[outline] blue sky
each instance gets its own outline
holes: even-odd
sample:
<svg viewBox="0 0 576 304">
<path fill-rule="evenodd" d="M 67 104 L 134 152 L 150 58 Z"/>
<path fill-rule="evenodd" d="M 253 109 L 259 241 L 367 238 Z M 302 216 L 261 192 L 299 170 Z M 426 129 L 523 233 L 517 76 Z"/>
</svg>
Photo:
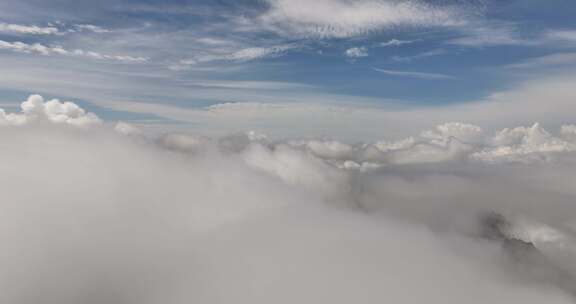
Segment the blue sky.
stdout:
<svg viewBox="0 0 576 304">
<path fill-rule="evenodd" d="M 428 125 L 444 119 L 503 125 L 509 122 L 526 123 L 537 121 L 553 124 L 570 122 L 571 103 L 566 102 L 573 92 L 569 85 L 576 74 L 576 2 L 569 0 L 436 0 L 432 1 L 356 0 L 212 0 L 83 1 L 63 0 L 2 0 L 0 4 L 0 100 L 4 109 L 14 108 L 31 93 L 39 93 L 48 97 L 74 100 L 107 120 L 125 120 L 138 125 L 220 132 L 255 129 L 288 136 L 300 133 L 331 136 L 341 131 L 335 127 L 358 128 L 354 135 L 371 133 L 377 137 L 386 128 L 392 134 L 411 128 L 413 121 Z M 528 108 L 536 110 L 499 118 L 497 102 L 504 102 L 511 111 Z M 546 100 L 503 100 L 501 96 L 542 96 Z M 550 105 L 544 109 L 532 106 L 544 102 Z M 554 94 L 546 95 L 554 87 Z"/>
</svg>

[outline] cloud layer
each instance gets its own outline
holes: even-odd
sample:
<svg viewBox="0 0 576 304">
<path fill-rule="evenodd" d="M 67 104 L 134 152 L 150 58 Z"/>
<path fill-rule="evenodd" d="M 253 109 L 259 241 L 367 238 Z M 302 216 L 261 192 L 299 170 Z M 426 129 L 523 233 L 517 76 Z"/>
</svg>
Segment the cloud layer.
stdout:
<svg viewBox="0 0 576 304">
<path fill-rule="evenodd" d="M 441 302 L 446 303 L 572 303 L 576 273 L 572 266 L 576 257 L 574 188 L 576 125 L 565 125 L 555 136 L 538 126 L 505 129 L 490 135 L 477 126 L 450 122 L 401 141 L 350 144 L 318 139 L 275 141 L 255 132 L 215 138 L 179 133 L 151 137 L 124 122 L 112 127 L 70 102 L 46 101 L 36 94 L 23 103 L 21 113 L 2 115 L 0 160 L 2 193 L 0 208 L 0 302 L 62 304 L 97 303 L 145 304 L 168 303 L 338 303 L 391 301 L 397 303 Z M 500 232 L 510 239 L 500 240 L 484 236 L 483 217 L 493 212 L 506 216 L 512 228 Z M 530 256 L 517 255 L 511 240 L 528 243 Z"/>
<path fill-rule="evenodd" d="M 47 46 L 39 43 L 29 44 L 17 41 L 15 42 L 9 42 L 0 40 L 0 49 L 9 50 L 22 53 L 31 53 L 43 55 L 55 55 L 79 57 L 103 60 L 108 60 L 133 63 L 139 63 L 147 61 L 147 59 L 143 57 L 137 57 L 121 55 L 109 55 L 91 51 L 86 51 L 78 49 L 72 50 L 68 50 L 58 46 Z"/>
<path fill-rule="evenodd" d="M 372 32 L 399 27 L 436 26 L 451 26 L 462 25 L 464 15 L 456 7 L 444 7 L 428 4 L 422 1 L 389 1 L 367 0 L 357 1 L 335 0 L 319 0 L 312 3 L 300 0 L 267 0 L 270 9 L 259 18 L 262 23 L 278 31 L 309 37 L 341 38 L 362 35 Z"/>
</svg>

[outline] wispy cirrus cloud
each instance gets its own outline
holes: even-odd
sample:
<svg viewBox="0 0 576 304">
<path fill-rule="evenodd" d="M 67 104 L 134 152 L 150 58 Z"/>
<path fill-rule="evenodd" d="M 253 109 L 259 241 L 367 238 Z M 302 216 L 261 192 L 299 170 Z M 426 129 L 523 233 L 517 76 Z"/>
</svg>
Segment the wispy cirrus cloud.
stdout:
<svg viewBox="0 0 576 304">
<path fill-rule="evenodd" d="M 207 49 L 204 54 L 198 55 L 191 58 L 180 60 L 178 64 L 172 66 L 171 68 L 175 70 L 185 69 L 192 65 L 215 62 L 232 62 L 241 63 L 266 58 L 271 58 L 281 56 L 289 51 L 301 47 L 296 44 L 283 44 L 285 45 L 280 45 L 257 47 L 248 47 L 237 50 L 230 50 L 228 47 L 223 50 L 211 49 Z"/>
<path fill-rule="evenodd" d="M 407 40 L 391 39 L 391 40 L 377 44 L 379 45 L 376 46 L 381 47 L 396 47 L 409 44 L 416 42 L 415 40 Z"/>
<path fill-rule="evenodd" d="M 415 60 L 431 57 L 436 56 L 444 55 L 448 53 L 448 51 L 444 49 L 433 49 L 433 50 L 422 52 L 414 55 L 406 56 L 394 56 L 391 58 L 393 61 L 400 62 L 411 62 Z"/>
<path fill-rule="evenodd" d="M 544 46 L 549 47 L 551 46 L 560 47 L 573 45 L 576 41 L 576 30 L 572 29 L 554 29 L 541 31 L 523 32 L 520 26 L 515 23 L 482 21 L 465 28 L 461 32 L 461 36 L 447 41 L 448 44 L 456 45 L 466 47 L 484 47 L 507 46 L 518 46 L 533 47 Z"/>
<path fill-rule="evenodd" d="M 450 75 L 435 73 L 420 72 L 412 71 L 408 71 L 390 70 L 377 68 L 373 68 L 373 70 L 384 74 L 392 76 L 405 77 L 415 78 L 429 80 L 444 80 L 455 79 L 455 77 Z"/>
<path fill-rule="evenodd" d="M 115 55 L 103 54 L 92 51 L 87 51 L 79 49 L 69 50 L 59 46 L 49 46 L 38 43 L 30 44 L 18 41 L 14 42 L 11 42 L 0 40 L 0 49 L 8 50 L 16 52 L 25 53 L 36 54 L 48 56 L 51 55 L 70 56 L 95 59 L 104 60 L 109 60 L 134 63 L 139 63 L 147 61 L 147 58 L 124 55 Z"/>
<path fill-rule="evenodd" d="M 44 35 L 49 35 L 56 34 L 60 33 L 59 29 L 55 27 L 51 26 L 43 27 L 32 25 L 11 24 L 9 23 L 0 23 L 0 33 L 4 32 L 5 33 L 27 34 Z"/>
<path fill-rule="evenodd" d="M 251 90 L 256 89 L 269 90 L 304 89 L 310 89 L 315 87 L 313 86 L 304 84 L 296 83 L 283 82 L 265 81 L 228 81 L 206 80 L 200 81 L 192 81 L 186 84 L 190 85 L 207 88 L 239 89 L 246 89 Z"/>
<path fill-rule="evenodd" d="M 545 33 L 545 37 L 551 40 L 576 43 L 576 30 L 574 29 L 569 29 L 565 30 L 552 30 Z"/>
<path fill-rule="evenodd" d="M 507 68 L 521 69 L 534 68 L 555 67 L 562 66 L 571 66 L 576 65 L 576 53 L 572 52 L 566 53 L 558 53 L 537 57 L 528 59 L 518 63 L 506 65 Z"/>
<path fill-rule="evenodd" d="M 261 23 L 276 32 L 306 37 L 329 38 L 341 38 L 358 36 L 379 31 L 406 26 L 412 27 L 451 26 L 463 25 L 465 18 L 465 13 L 455 6 L 442 6 L 424 3 L 419 1 L 388 1 L 366 0 L 357 1 L 331 0 L 320 0 L 311 2 L 303 0 L 266 0 L 269 7 L 267 11 L 258 18 Z"/>
<path fill-rule="evenodd" d="M 519 34 L 516 24 L 498 22 L 492 23 L 484 21 L 462 29 L 462 36 L 447 41 L 448 44 L 457 45 L 467 47 L 484 47 L 491 46 L 514 45 L 532 45 L 536 43 L 535 40 L 527 39 Z"/>
<path fill-rule="evenodd" d="M 261 58 L 271 57 L 280 55 L 288 50 L 293 49 L 297 47 L 296 45 L 278 45 L 280 46 L 262 47 L 254 47 L 242 49 L 233 53 L 229 54 L 224 57 L 226 60 L 233 61 L 241 61 L 239 62 L 249 61 Z"/>
<path fill-rule="evenodd" d="M 105 33 L 110 33 L 113 31 L 112 30 L 99 26 L 91 24 L 74 24 L 70 30 L 68 31 L 75 32 L 87 32 L 100 33 L 98 34 Z"/>
</svg>

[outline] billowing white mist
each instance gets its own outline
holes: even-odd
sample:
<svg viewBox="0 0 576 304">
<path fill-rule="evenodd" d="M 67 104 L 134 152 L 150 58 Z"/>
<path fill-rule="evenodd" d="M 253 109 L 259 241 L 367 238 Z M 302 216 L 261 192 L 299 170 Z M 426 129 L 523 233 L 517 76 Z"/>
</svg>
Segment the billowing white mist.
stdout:
<svg viewBox="0 0 576 304">
<path fill-rule="evenodd" d="M 352 145 L 330 140 L 299 140 L 274 142 L 261 135 L 250 133 L 215 139 L 185 134 L 171 134 L 151 139 L 124 122 L 112 129 L 74 104 L 32 96 L 17 114 L 0 113 L 0 303 L 39 304 L 331 303 L 573 303 L 576 289 L 576 189 L 573 185 L 576 175 L 576 126 L 566 125 L 554 136 L 538 125 L 503 130 L 492 136 L 475 126 L 451 122 L 406 140 Z M 503 216 L 507 220 L 494 235 L 487 236 L 481 220 L 492 213 Z"/>
</svg>

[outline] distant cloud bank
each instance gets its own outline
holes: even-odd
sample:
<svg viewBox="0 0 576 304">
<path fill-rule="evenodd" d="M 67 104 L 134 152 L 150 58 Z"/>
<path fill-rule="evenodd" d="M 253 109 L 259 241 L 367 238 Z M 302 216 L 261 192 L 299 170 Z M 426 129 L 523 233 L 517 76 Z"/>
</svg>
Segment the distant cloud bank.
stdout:
<svg viewBox="0 0 576 304">
<path fill-rule="evenodd" d="M 21 113 L 0 112 L 0 158 L 2 193 L 0 208 L 0 241 L 4 247 L 0 260 L 4 280 L 0 280 L 0 301 L 4 303 L 48 303 L 71 304 L 100 302 L 134 304 L 179 303 L 293 303 L 310 299 L 323 303 L 375 302 L 385 300 L 397 302 L 500 303 L 505 293 L 507 303 L 571 303 L 576 280 L 574 224 L 576 125 L 565 125 L 553 135 L 538 125 L 504 129 L 488 135 L 481 127 L 462 123 L 447 123 L 400 141 L 361 142 L 353 144 L 323 139 L 298 139 L 275 141 L 256 131 L 215 138 L 180 132 L 151 136 L 124 121 L 111 126 L 75 104 L 32 95 L 21 105 Z"/>
</svg>

